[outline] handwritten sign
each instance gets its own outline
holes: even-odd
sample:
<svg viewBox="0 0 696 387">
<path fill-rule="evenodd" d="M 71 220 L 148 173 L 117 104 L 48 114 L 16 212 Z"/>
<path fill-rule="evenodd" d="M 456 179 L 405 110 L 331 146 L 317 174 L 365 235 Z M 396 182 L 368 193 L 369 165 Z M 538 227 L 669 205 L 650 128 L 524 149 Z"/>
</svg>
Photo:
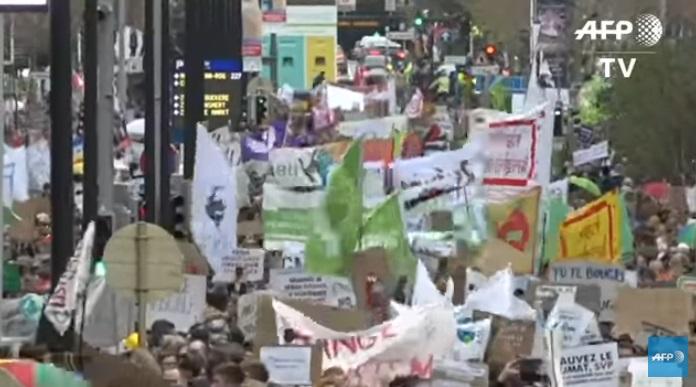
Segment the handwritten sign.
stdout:
<svg viewBox="0 0 696 387">
<path fill-rule="evenodd" d="M 260 359 L 269 371 L 269 382 L 282 385 L 311 385 L 311 356 L 312 348 L 299 346 L 281 346 L 276 347 L 262 347 L 260 351 Z"/>
<path fill-rule="evenodd" d="M 583 346 L 575 348 L 562 350 L 553 360 L 553 376 L 558 382 L 554 385 L 561 386 L 588 387 L 614 387 L 619 385 L 618 349 L 616 343 L 611 343 L 607 344 Z"/>
<path fill-rule="evenodd" d="M 148 327 L 155 321 L 162 319 L 170 321 L 175 325 L 177 331 L 186 331 L 193 325 L 202 320 L 204 311 L 206 306 L 206 276 L 184 275 L 185 280 L 179 292 L 157 302 L 148 305 L 147 315 Z"/>
<path fill-rule="evenodd" d="M 327 276 L 319 276 L 295 271 L 277 270 L 271 270 L 271 277 L 269 285 L 271 289 L 290 299 L 349 309 L 357 305 L 356 297 L 351 282 L 346 278 Z"/>
<path fill-rule="evenodd" d="M 491 185 L 527 185 L 527 182 L 535 177 L 536 153 L 539 127 L 535 119 L 491 122 L 489 126 L 489 143 L 487 149 L 488 157 L 485 170 L 484 184 Z"/>
<path fill-rule="evenodd" d="M 264 274 L 264 265 L 265 251 L 262 249 L 257 249 L 237 248 L 232 250 L 232 253 L 222 259 L 222 272 L 219 277 L 226 282 L 231 282 L 234 277 L 236 268 L 242 266 L 246 280 L 250 282 L 258 282 L 263 280 Z"/>
<path fill-rule="evenodd" d="M 597 285 L 600 287 L 600 308 L 599 321 L 608 321 L 613 322 L 615 315 L 615 301 L 617 297 L 617 288 L 620 286 L 631 286 L 630 276 L 627 276 L 625 269 L 619 266 L 584 262 L 573 262 L 571 263 L 556 263 L 552 264 L 549 276 L 550 281 L 560 284 Z"/>
</svg>

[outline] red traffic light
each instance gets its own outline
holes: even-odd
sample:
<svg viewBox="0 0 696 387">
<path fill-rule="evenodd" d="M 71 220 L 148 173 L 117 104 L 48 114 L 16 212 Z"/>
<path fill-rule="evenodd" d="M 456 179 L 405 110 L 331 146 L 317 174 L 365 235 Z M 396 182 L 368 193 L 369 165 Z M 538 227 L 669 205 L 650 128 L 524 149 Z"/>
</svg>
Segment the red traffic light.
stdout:
<svg viewBox="0 0 696 387">
<path fill-rule="evenodd" d="M 491 44 L 487 44 L 484 48 L 484 51 L 486 55 L 491 56 L 495 55 L 497 52 L 497 48 L 495 45 Z"/>
</svg>

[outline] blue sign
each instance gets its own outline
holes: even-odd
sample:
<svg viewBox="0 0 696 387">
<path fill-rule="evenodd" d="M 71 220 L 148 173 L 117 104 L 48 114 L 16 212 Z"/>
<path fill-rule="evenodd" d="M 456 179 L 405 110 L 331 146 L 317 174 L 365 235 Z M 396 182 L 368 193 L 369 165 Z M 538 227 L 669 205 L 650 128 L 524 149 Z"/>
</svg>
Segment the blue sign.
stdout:
<svg viewBox="0 0 696 387">
<path fill-rule="evenodd" d="M 688 337 L 683 337 L 651 336 L 648 341 L 648 377 L 677 377 L 686 378 L 688 375 L 689 356 Z"/>
<path fill-rule="evenodd" d="M 204 63 L 204 68 L 206 71 L 219 72 L 242 73 L 243 67 L 241 60 L 229 59 L 215 59 L 213 60 L 206 60 Z"/>
</svg>

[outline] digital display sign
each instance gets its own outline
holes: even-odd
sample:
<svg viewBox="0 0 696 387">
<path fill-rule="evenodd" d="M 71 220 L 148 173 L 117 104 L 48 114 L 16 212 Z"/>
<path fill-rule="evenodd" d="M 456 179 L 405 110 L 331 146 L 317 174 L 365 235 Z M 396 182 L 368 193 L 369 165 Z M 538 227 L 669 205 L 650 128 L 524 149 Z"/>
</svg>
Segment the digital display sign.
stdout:
<svg viewBox="0 0 696 387">
<path fill-rule="evenodd" d="M 235 60 L 210 60 L 204 62 L 203 87 L 205 91 L 203 98 L 203 117 L 209 121 L 209 129 L 213 130 L 228 124 L 231 114 L 235 86 L 242 78 L 242 62 Z M 172 110 L 174 130 L 179 131 L 185 127 L 185 95 L 186 79 L 183 59 L 177 59 L 175 63 L 173 74 Z"/>
</svg>

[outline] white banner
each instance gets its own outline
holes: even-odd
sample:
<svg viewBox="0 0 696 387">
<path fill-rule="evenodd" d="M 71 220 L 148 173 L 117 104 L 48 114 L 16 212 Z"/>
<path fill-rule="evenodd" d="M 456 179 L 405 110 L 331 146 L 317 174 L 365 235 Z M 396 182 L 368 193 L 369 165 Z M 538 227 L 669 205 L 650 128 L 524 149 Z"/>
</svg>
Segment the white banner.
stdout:
<svg viewBox="0 0 696 387">
<path fill-rule="evenodd" d="M 563 284 L 586 285 L 598 284 L 601 293 L 599 322 L 614 322 L 614 305 L 617 295 L 617 290 L 618 286 L 628 286 L 635 287 L 625 269 L 621 267 L 587 262 L 573 262 L 569 263 L 553 263 L 549 271 L 549 280 L 554 283 Z"/>
<path fill-rule="evenodd" d="M 258 282 L 263 280 L 264 272 L 265 250 L 259 249 L 236 248 L 228 255 L 222 258 L 222 267 L 223 273 L 219 274 L 224 282 L 232 282 L 234 278 L 236 267 L 242 267 L 244 271 L 245 280 L 251 282 Z"/>
<path fill-rule="evenodd" d="M 266 181 L 285 188 L 306 187 L 320 187 L 322 183 L 317 157 L 318 151 L 316 148 L 280 148 L 271 150 L 269 157 L 269 161 L 271 165 L 271 175 L 268 176 Z"/>
<path fill-rule="evenodd" d="M 347 278 L 328 276 L 321 276 L 300 272 L 293 270 L 272 270 L 269 286 L 274 291 L 289 299 L 320 304 L 347 309 L 354 308 L 357 304 L 355 294 L 353 290 L 352 284 Z"/>
<path fill-rule="evenodd" d="M 78 297 L 84 290 L 89 278 L 92 258 L 91 255 L 95 237 L 95 226 L 94 222 L 90 222 L 86 230 L 82 240 L 77 247 L 74 256 L 69 259 L 65 272 L 61 276 L 53 292 L 49 298 L 44 311 L 45 316 L 53 325 L 58 333 L 62 336 L 69 329 L 73 314 L 76 310 L 79 301 Z"/>
<path fill-rule="evenodd" d="M 238 212 L 236 198 L 237 190 L 234 170 L 222 166 L 227 166 L 228 162 L 220 148 L 215 144 L 204 128 L 198 127 L 197 132 L 197 144 L 192 191 L 191 216 L 191 228 L 194 240 L 203 254 L 208 260 L 216 274 L 214 280 L 225 280 L 220 276 L 224 272 L 221 261 L 237 246 L 237 218 Z"/>
<path fill-rule="evenodd" d="M 445 356 L 451 349 L 454 343 L 456 330 L 452 307 L 436 306 L 405 308 L 400 315 L 393 319 L 364 331 L 344 333 L 334 331 L 318 324 L 300 312 L 274 299 L 273 306 L 275 311 L 278 340 L 282 342 L 286 330 L 294 330 L 298 339 L 293 344 L 312 345 L 321 339 L 324 347 L 322 369 L 338 367 L 348 372 L 348 386 L 381 385 L 380 381 L 390 381 L 399 376 L 416 376 L 422 379 L 429 379 L 432 374 L 435 359 Z"/>
<path fill-rule="evenodd" d="M 579 166 L 609 157 L 609 146 L 608 141 L 604 141 L 593 145 L 591 147 L 573 152 L 573 162 L 574 166 Z"/>
<path fill-rule="evenodd" d="M 352 138 L 356 138 L 363 137 L 367 139 L 377 138 L 382 139 L 386 139 L 391 138 L 393 131 L 404 131 L 408 130 L 408 118 L 404 115 L 392 116 L 365 120 L 351 121 L 344 121 L 339 124 L 338 130 L 341 135 Z"/>
<path fill-rule="evenodd" d="M 147 326 L 150 327 L 152 323 L 160 319 L 167 320 L 174 323 L 175 327 L 178 332 L 187 332 L 191 326 L 203 320 L 203 316 L 206 306 L 206 293 L 207 285 L 205 276 L 193 275 L 185 275 L 182 287 L 177 293 L 173 294 L 166 298 L 153 303 L 148 304 L 147 315 Z"/>
<path fill-rule="evenodd" d="M 619 386 L 619 360 L 617 346 L 617 342 L 605 344 L 584 346 L 570 349 L 564 349 L 559 352 L 553 357 L 553 371 L 552 376 L 556 381 L 555 387 L 614 387 Z"/>
</svg>

